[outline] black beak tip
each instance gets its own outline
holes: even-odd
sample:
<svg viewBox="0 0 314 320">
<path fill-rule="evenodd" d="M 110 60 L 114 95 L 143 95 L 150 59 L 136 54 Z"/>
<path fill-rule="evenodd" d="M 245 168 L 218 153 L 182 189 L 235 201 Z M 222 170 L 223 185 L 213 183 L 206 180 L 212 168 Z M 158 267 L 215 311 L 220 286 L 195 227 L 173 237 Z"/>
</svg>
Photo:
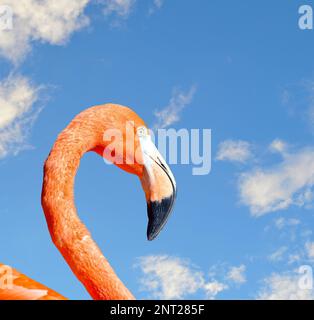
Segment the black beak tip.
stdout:
<svg viewBox="0 0 314 320">
<path fill-rule="evenodd" d="M 174 203 L 175 197 L 175 193 L 169 197 L 165 198 L 160 201 L 153 201 L 147 203 L 148 224 L 147 231 L 147 239 L 150 241 L 154 240 L 158 235 L 166 223 L 172 211 Z"/>
<path fill-rule="evenodd" d="M 152 234 L 154 233 L 147 232 L 147 237 L 148 241 L 151 241 L 155 239 L 157 235 Z"/>
</svg>

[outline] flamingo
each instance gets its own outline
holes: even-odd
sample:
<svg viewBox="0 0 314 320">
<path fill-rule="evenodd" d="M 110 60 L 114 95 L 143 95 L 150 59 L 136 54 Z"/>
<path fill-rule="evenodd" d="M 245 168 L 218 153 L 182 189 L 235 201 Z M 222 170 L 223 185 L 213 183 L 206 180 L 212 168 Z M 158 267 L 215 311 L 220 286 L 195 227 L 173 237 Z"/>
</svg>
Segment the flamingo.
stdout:
<svg viewBox="0 0 314 320">
<path fill-rule="evenodd" d="M 44 173 L 41 202 L 51 237 L 54 244 L 60 252 L 75 275 L 84 286 L 92 298 L 98 300 L 131 300 L 135 298 L 118 277 L 94 241 L 86 227 L 78 217 L 74 202 L 74 182 L 81 158 L 86 152 L 93 151 L 105 158 L 109 158 L 105 151 L 110 143 L 104 139 L 104 133 L 110 130 L 117 130 L 122 133 L 123 139 L 117 143 L 118 147 L 113 150 L 116 159 L 114 163 L 123 170 L 138 176 L 146 197 L 148 218 L 147 235 L 148 240 L 153 240 L 159 233 L 164 226 L 172 210 L 176 195 L 176 185 L 175 180 L 168 166 L 152 141 L 148 129 L 144 122 L 134 111 L 127 107 L 114 104 L 106 104 L 88 108 L 76 116 L 58 137 L 44 165 Z M 11 272 L 10 277 L 11 284 L 6 286 L 0 284 L 0 299 L 15 300 L 59 300 L 66 298 L 54 291 L 22 274 L 16 270 L 8 268 Z M 131 141 L 127 140 L 126 123 L 133 123 L 133 133 Z M 131 150 L 139 150 L 134 161 L 126 161 L 134 157 Z M 0 264 L 0 280 L 1 272 L 7 266 Z M 134 144 L 134 148 L 128 148 L 130 144 Z"/>
</svg>

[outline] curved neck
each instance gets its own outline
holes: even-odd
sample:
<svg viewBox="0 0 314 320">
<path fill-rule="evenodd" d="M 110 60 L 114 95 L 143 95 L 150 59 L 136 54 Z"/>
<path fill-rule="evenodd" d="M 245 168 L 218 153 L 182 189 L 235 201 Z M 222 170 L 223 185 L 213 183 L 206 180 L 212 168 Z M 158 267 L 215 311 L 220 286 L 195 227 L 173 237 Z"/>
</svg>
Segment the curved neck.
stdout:
<svg viewBox="0 0 314 320">
<path fill-rule="evenodd" d="M 65 129 L 58 138 L 48 158 L 45 163 L 42 196 L 42 204 L 51 236 L 54 243 L 61 253 L 76 276 L 83 284 L 93 299 L 115 300 L 122 299 L 135 299 L 117 276 L 112 268 L 92 238 L 85 225 L 82 223 L 77 214 L 74 202 L 74 184 L 75 176 L 79 166 L 80 160 L 84 153 L 97 148 L 98 143 L 100 136 L 90 127 L 79 126 L 74 124 Z"/>
</svg>

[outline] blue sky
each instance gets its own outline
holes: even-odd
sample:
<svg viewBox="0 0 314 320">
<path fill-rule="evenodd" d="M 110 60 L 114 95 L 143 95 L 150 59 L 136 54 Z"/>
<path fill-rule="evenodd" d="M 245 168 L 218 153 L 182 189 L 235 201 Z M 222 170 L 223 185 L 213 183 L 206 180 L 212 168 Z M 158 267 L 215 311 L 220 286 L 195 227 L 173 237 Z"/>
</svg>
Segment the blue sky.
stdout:
<svg viewBox="0 0 314 320">
<path fill-rule="evenodd" d="M 175 102 L 178 95 L 185 97 L 195 87 L 195 92 L 181 110 L 173 108 L 179 120 L 170 125 L 174 128 L 208 128 L 212 130 L 212 170 L 208 176 L 192 176 L 192 165 L 172 165 L 179 191 L 173 215 L 157 240 L 149 243 L 146 239 L 146 203 L 138 179 L 106 164 L 95 154 L 84 155 L 76 181 L 76 203 L 79 214 L 103 252 L 126 285 L 139 298 L 198 298 L 239 299 L 289 297 L 313 298 L 312 290 L 300 290 L 297 285 L 298 275 L 295 271 L 302 265 L 312 266 L 314 258 L 313 217 L 314 155 L 314 75 L 313 71 L 314 31 L 298 29 L 299 6 L 312 1 L 199 1 L 134 1 L 60 1 L 60 7 L 35 8 L 36 1 L 30 0 L 28 9 L 22 9 L 11 1 L 6 1 L 14 10 L 13 30 L 0 31 L 0 203 L 0 260 L 72 299 L 89 298 L 83 287 L 75 278 L 50 240 L 40 202 L 43 163 L 57 135 L 77 113 L 92 105 L 112 102 L 130 106 L 151 126 L 161 120 L 155 115 L 157 110 L 168 110 L 171 100 Z"/>
</svg>

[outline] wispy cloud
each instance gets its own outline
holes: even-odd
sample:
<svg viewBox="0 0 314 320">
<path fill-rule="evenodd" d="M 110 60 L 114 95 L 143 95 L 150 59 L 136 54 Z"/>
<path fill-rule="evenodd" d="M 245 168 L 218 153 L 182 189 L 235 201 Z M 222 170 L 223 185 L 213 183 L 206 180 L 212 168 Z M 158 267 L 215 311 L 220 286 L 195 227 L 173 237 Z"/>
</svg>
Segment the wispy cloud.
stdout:
<svg viewBox="0 0 314 320">
<path fill-rule="evenodd" d="M 290 264 L 294 264 L 300 261 L 301 259 L 301 258 L 300 254 L 296 253 L 292 253 L 294 254 L 289 254 L 288 258 L 288 262 L 289 266 Z"/>
<path fill-rule="evenodd" d="M 314 80 L 303 80 L 298 83 L 288 86 L 283 90 L 282 97 L 282 104 L 287 108 L 289 116 L 296 116 L 302 119 L 307 123 L 313 133 L 314 131 Z"/>
<path fill-rule="evenodd" d="M 141 278 L 141 282 L 143 289 L 151 294 L 153 298 L 164 299 L 181 299 L 194 294 L 200 291 L 208 299 L 213 299 L 221 292 L 227 289 L 227 285 L 214 279 L 206 281 L 204 274 L 197 268 L 187 261 L 181 258 L 164 255 L 158 255 L 156 256 L 152 256 L 140 257 L 138 265 L 143 273 L 143 277 Z"/>
<path fill-rule="evenodd" d="M 304 223 L 302 223 L 300 219 L 279 217 L 273 220 L 273 224 L 274 230 L 269 226 L 265 227 L 265 231 L 269 232 L 272 230 L 273 233 L 272 236 L 279 236 L 282 245 L 276 250 L 267 256 L 267 260 L 271 262 L 280 262 L 279 266 L 283 264 L 300 266 L 300 262 L 303 261 L 303 263 L 310 263 L 314 261 L 311 257 L 311 251 L 314 259 L 314 242 L 312 247 L 311 243 L 312 231 L 306 228 Z"/>
<path fill-rule="evenodd" d="M 242 264 L 243 265 L 237 266 L 239 267 L 235 266 L 231 267 L 227 275 L 227 278 L 238 284 L 241 284 L 246 282 L 246 275 L 245 277 L 246 266 Z"/>
<path fill-rule="evenodd" d="M 262 288 L 258 293 L 257 298 L 263 300 L 313 300 L 314 298 L 313 290 L 308 290 L 304 289 L 299 286 L 300 275 L 295 272 L 287 272 L 282 274 L 278 273 L 275 273 L 268 277 L 264 279 Z"/>
<path fill-rule="evenodd" d="M 272 262 L 277 262 L 282 260 L 285 253 L 287 252 L 288 248 L 285 246 L 283 246 L 281 247 L 274 252 L 268 256 L 268 260 L 270 260 Z"/>
<path fill-rule="evenodd" d="M 187 92 L 183 91 L 179 89 L 174 89 L 172 96 L 167 106 L 160 110 L 155 112 L 155 117 L 156 115 L 157 120 L 154 126 L 156 128 L 165 128 L 170 126 L 180 120 L 180 114 L 184 108 L 192 102 L 194 95 L 196 91 L 196 86 L 192 86 Z"/>
<path fill-rule="evenodd" d="M 293 152 L 283 154 L 283 159 L 279 164 L 269 167 L 259 168 L 243 173 L 240 178 L 238 186 L 240 192 L 241 202 L 249 207 L 253 216 L 260 216 L 267 213 L 288 208 L 289 206 L 294 205 L 301 207 L 306 207 L 311 205 L 313 200 L 314 172 L 314 148 L 310 147 Z"/>
<path fill-rule="evenodd" d="M 307 256 L 309 260 L 314 260 L 314 242 L 307 242 L 306 245 L 306 250 Z"/>
<path fill-rule="evenodd" d="M 280 139 L 276 139 L 274 140 L 273 140 L 269 147 L 269 148 L 272 152 L 276 152 L 284 155 L 288 149 L 288 144 L 284 141 Z"/>
<path fill-rule="evenodd" d="M 246 163 L 249 159 L 252 159 L 253 155 L 251 149 L 251 145 L 247 141 L 237 140 L 225 140 L 219 144 L 218 151 L 216 156 L 216 160 L 234 162 Z"/>
<path fill-rule="evenodd" d="M 150 8 L 149 9 L 149 15 L 151 15 L 157 11 L 157 10 L 161 9 L 164 3 L 164 0 L 153 0 L 153 2 Z"/>
<path fill-rule="evenodd" d="M 275 220 L 275 224 L 276 228 L 280 230 L 286 227 L 291 226 L 296 226 L 300 224 L 300 220 L 298 219 L 292 218 L 288 218 L 280 217 Z"/>
<path fill-rule="evenodd" d="M 0 82 L 0 159 L 10 154 L 15 154 L 26 147 L 26 138 L 33 122 L 35 120 L 39 110 L 34 108 L 34 105 L 38 98 L 39 88 L 31 84 L 30 80 L 28 78 L 20 76 L 15 76 L 11 75 L 6 79 Z"/>
<path fill-rule="evenodd" d="M 112 15 L 112 14 L 116 15 L 121 18 L 126 18 L 129 16 L 133 9 L 136 2 L 136 0 L 99 0 L 104 6 L 103 11 L 106 16 Z"/>
</svg>

